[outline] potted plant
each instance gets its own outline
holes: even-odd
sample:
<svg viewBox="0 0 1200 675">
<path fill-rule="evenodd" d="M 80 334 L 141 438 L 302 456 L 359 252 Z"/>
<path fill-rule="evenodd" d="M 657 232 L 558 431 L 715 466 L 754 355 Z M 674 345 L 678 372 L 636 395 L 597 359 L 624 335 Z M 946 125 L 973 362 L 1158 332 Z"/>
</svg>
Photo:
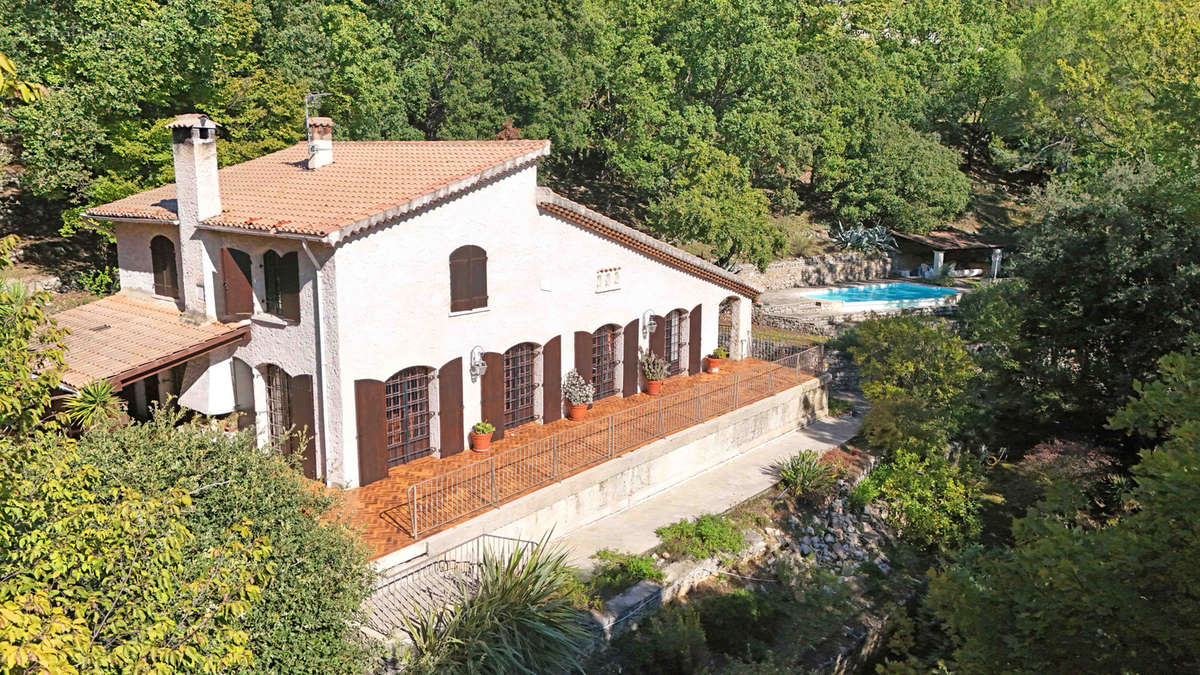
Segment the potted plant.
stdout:
<svg viewBox="0 0 1200 675">
<path fill-rule="evenodd" d="M 728 357 L 728 351 L 725 347 L 719 346 L 707 357 L 705 371 L 708 373 L 719 373 L 722 362 Z"/>
<path fill-rule="evenodd" d="M 492 437 L 495 430 L 494 425 L 485 421 L 481 421 L 473 425 L 470 435 L 470 442 L 472 450 L 479 451 L 485 451 L 489 449 Z"/>
<path fill-rule="evenodd" d="M 641 354 L 640 365 L 643 377 L 646 381 L 646 393 L 652 396 L 658 395 L 661 390 L 663 380 L 668 376 L 668 369 L 666 361 L 661 357 L 649 351 L 646 351 Z"/>
<path fill-rule="evenodd" d="M 568 403 L 568 418 L 573 421 L 578 421 L 585 417 L 589 405 L 594 401 L 595 386 L 585 381 L 576 369 L 571 369 L 564 379 L 562 387 L 563 394 Z"/>
</svg>

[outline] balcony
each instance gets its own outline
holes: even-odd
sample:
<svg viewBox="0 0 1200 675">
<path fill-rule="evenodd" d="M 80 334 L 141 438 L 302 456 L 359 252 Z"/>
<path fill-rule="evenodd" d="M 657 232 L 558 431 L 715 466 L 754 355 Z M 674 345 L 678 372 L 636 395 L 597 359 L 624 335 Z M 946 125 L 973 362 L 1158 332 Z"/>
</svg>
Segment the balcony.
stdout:
<svg viewBox="0 0 1200 675">
<path fill-rule="evenodd" d="M 672 377 L 665 382 L 661 396 L 641 394 L 623 398 L 611 397 L 596 402 L 584 421 L 558 420 L 549 424 L 530 423 L 509 430 L 485 453 L 466 451 L 443 459 L 427 457 L 391 468 L 387 478 L 347 492 L 345 508 L 350 523 L 363 529 L 363 537 L 377 558 L 407 546 L 435 532 L 442 531 L 483 512 L 650 443 L 812 379 L 823 369 L 823 351 L 819 345 L 801 348 L 787 345 L 770 353 L 775 362 L 751 358 L 725 362 L 720 373 Z"/>
</svg>

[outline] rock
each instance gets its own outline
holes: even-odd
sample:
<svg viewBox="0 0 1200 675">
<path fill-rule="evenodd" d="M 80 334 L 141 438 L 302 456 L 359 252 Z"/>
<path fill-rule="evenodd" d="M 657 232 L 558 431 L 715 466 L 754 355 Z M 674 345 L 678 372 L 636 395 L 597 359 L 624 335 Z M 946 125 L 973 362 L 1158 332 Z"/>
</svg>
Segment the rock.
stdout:
<svg viewBox="0 0 1200 675">
<path fill-rule="evenodd" d="M 828 543 L 832 543 L 835 541 L 835 537 L 831 533 L 827 533 L 824 537 L 824 541 Z"/>
<path fill-rule="evenodd" d="M 800 545 L 800 553 L 805 556 L 806 556 L 813 552 L 813 548 L 806 543 Z"/>
<path fill-rule="evenodd" d="M 814 528 L 810 525 L 805 528 L 805 532 L 806 534 L 811 536 L 815 534 L 815 532 Z"/>
</svg>

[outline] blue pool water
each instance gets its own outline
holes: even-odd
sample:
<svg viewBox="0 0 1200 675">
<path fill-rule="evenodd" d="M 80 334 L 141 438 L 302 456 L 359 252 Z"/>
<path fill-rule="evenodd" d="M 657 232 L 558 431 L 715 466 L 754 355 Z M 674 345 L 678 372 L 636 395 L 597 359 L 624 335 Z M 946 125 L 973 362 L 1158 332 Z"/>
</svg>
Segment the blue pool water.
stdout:
<svg viewBox="0 0 1200 675">
<path fill-rule="evenodd" d="M 850 303 L 870 303 L 870 305 L 857 305 L 846 309 L 868 309 L 877 307 L 904 307 L 934 304 L 940 299 L 961 292 L 956 290 L 920 284 L 904 283 L 892 283 L 825 290 L 804 294 L 814 299 Z"/>
</svg>

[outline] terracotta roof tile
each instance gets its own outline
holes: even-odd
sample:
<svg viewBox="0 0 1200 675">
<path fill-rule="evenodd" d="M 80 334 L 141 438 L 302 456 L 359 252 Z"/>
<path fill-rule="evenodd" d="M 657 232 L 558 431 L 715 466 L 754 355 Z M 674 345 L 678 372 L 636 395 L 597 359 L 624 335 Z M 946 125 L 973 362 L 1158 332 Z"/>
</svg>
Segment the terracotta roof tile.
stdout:
<svg viewBox="0 0 1200 675">
<path fill-rule="evenodd" d="M 221 214 L 204 222 L 209 225 L 315 236 L 325 236 L 356 223 L 423 198 L 455 191 L 456 185 L 495 169 L 505 170 L 534 160 L 549 153 L 549 140 L 518 140 L 514 141 L 409 141 L 333 142 L 333 163 L 315 170 L 306 169 L 307 144 L 301 143 L 271 154 L 221 169 L 218 173 L 223 210 Z M 97 218 L 128 218 L 173 221 L 177 218 L 174 183 L 87 210 L 86 216 Z"/>
<path fill-rule="evenodd" d="M 143 372 L 155 363 L 165 363 L 175 358 L 186 359 L 237 340 L 249 327 L 219 323 L 197 325 L 184 322 L 179 312 L 136 300 L 124 295 L 114 295 L 52 315 L 59 326 L 71 330 L 65 338 L 67 369 L 62 380 L 70 387 L 78 388 L 94 380 L 111 379 L 120 384 Z"/>
</svg>

